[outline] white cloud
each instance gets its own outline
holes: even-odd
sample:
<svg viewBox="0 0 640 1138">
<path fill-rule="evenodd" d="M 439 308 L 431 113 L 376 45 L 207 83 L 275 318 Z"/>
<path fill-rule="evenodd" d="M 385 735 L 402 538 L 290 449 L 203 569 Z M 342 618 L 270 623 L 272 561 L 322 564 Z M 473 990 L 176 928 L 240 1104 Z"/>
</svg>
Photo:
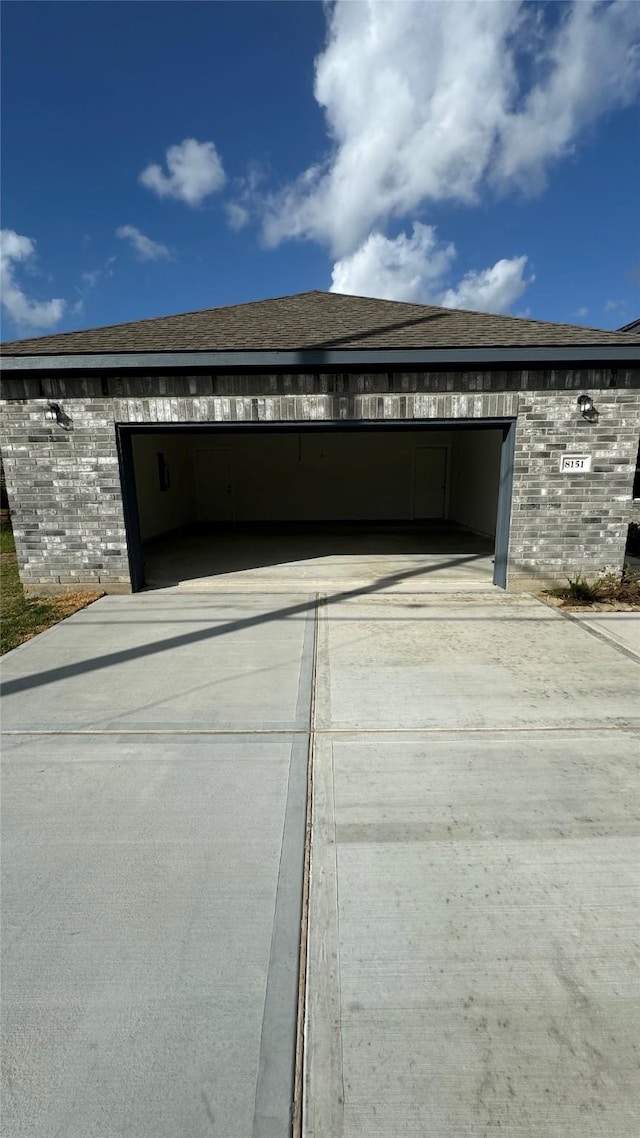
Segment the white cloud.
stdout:
<svg viewBox="0 0 640 1138">
<path fill-rule="evenodd" d="M 93 288 L 101 277 L 101 272 L 100 268 L 95 270 L 85 271 L 81 273 L 81 279 L 85 287 L 89 289 Z"/>
<path fill-rule="evenodd" d="M 171 257 L 168 247 L 151 239 L 134 226 L 130 225 L 124 225 L 116 229 L 116 236 L 129 241 L 138 259 L 145 261 L 151 261 Z"/>
<path fill-rule="evenodd" d="M 582 319 L 586 318 L 588 314 L 588 308 L 584 306 L 580 306 L 574 313 L 575 317 Z"/>
<path fill-rule="evenodd" d="M 579 0 L 569 5 L 544 7 L 515 0 L 439 3 L 387 0 L 340 0 L 329 10 L 328 44 L 316 61 L 315 98 L 324 110 L 332 146 L 328 160 L 309 167 L 297 181 L 264 203 L 263 237 L 271 245 L 296 236 L 327 242 L 336 257 L 348 255 L 361 246 L 368 234 L 395 217 L 406 217 L 428 203 L 449 200 L 474 203 L 485 185 L 502 192 L 515 188 L 541 190 L 549 163 L 567 153 L 586 126 L 610 109 L 631 102 L 640 85 L 640 55 L 634 43 L 640 33 L 640 5 L 618 0 L 607 3 Z"/>
<path fill-rule="evenodd" d="M 439 281 L 448 273 L 455 256 L 455 246 L 438 242 L 435 228 L 415 222 L 411 237 L 402 232 L 393 240 L 378 232 L 371 233 L 354 253 L 336 262 L 333 267 L 331 292 L 421 303 L 425 301 Z"/>
<path fill-rule="evenodd" d="M 46 329 L 58 323 L 65 311 L 66 301 L 59 298 L 43 301 L 36 300 L 28 297 L 16 279 L 16 266 L 21 264 L 28 267 L 35 255 L 35 241 L 6 228 L 0 234 L 0 294 L 2 304 L 7 314 L 16 325 L 32 329 Z"/>
<path fill-rule="evenodd" d="M 224 204 L 224 208 L 230 228 L 236 231 L 240 230 L 248 225 L 250 218 L 250 213 L 248 208 L 236 201 L 229 201 Z"/>
<path fill-rule="evenodd" d="M 224 203 L 224 208 L 230 228 L 237 231 L 245 227 L 256 215 L 260 215 L 264 206 L 264 202 L 260 187 L 267 177 L 268 172 L 266 167 L 254 162 L 249 167 L 246 175 L 234 179 L 235 198 Z"/>
<path fill-rule="evenodd" d="M 545 165 L 567 153 L 582 130 L 610 109 L 632 103 L 640 90 L 640 6 L 627 0 L 615 0 L 605 3 L 594 0 L 574 0 L 555 32 L 542 40 L 534 59 L 538 72 L 538 80 L 529 89 L 520 108 L 508 114 L 502 133 L 502 145 L 498 154 L 496 176 L 508 183 L 512 178 L 526 188 L 539 189 L 545 184 Z"/>
<path fill-rule="evenodd" d="M 625 301 L 620 299 L 610 299 L 605 303 L 604 310 L 605 312 L 609 312 L 618 311 L 625 308 Z"/>
<path fill-rule="evenodd" d="M 524 280 L 524 273 L 527 262 L 526 255 L 509 259 L 501 259 L 488 269 L 468 272 L 455 287 L 446 289 L 440 301 L 443 307 L 469 309 L 479 311 L 499 313 L 505 313 L 522 294 L 527 286 L 535 277 Z"/>
<path fill-rule="evenodd" d="M 116 260 L 116 255 L 109 256 L 102 267 L 92 270 L 83 271 L 80 278 L 81 282 L 80 286 L 76 286 L 76 291 L 80 296 L 71 307 L 71 311 L 74 316 L 78 316 L 83 313 L 86 300 L 95 287 L 101 280 L 109 278 L 114 275 L 114 271 L 112 267 Z"/>
<path fill-rule="evenodd" d="M 169 174 L 165 173 L 159 165 L 151 164 L 142 171 L 139 178 L 141 183 L 162 197 L 171 197 L 182 201 L 191 206 L 199 205 L 205 198 L 220 189 L 226 180 L 221 160 L 213 142 L 199 142 L 195 139 L 187 138 L 180 143 L 169 147 L 166 152 L 166 163 Z"/>
<path fill-rule="evenodd" d="M 455 286 L 446 286 L 456 254 L 455 245 L 439 241 L 433 227 L 414 222 L 412 234 L 401 233 L 393 240 L 378 232 L 369 235 L 358 250 L 334 263 L 331 291 L 420 303 L 429 303 L 446 307 L 505 313 L 534 278 L 524 279 L 527 256 L 502 259 L 489 269 L 469 272 Z"/>
</svg>

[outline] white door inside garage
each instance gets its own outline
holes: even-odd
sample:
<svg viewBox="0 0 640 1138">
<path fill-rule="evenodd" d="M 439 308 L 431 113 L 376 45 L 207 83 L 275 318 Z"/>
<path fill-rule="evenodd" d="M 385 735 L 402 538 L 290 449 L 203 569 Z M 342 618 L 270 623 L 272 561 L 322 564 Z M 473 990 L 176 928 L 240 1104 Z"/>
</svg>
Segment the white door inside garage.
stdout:
<svg viewBox="0 0 640 1138">
<path fill-rule="evenodd" d="M 407 590 L 453 579 L 486 587 L 491 584 L 503 431 L 499 429 L 336 429 L 323 425 L 317 429 L 270 427 L 239 429 L 170 428 L 138 432 L 132 436 L 137 511 L 147 586 L 198 584 L 203 587 L 265 586 L 271 589 L 337 589 L 383 581 Z"/>
</svg>

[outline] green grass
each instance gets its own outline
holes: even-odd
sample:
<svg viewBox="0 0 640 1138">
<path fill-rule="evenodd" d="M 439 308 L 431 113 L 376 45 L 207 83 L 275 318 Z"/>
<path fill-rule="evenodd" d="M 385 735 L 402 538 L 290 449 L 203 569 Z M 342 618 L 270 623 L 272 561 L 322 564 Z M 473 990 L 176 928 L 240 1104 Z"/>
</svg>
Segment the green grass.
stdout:
<svg viewBox="0 0 640 1138">
<path fill-rule="evenodd" d="M 15 553 L 15 544 L 10 524 L 2 523 L 0 530 L 0 554 L 10 554 Z"/>
<path fill-rule="evenodd" d="M 597 603 L 640 607 L 640 576 L 626 565 L 621 573 L 606 573 L 591 583 L 579 574 L 575 579 L 569 579 L 567 586 L 548 590 L 548 595 L 561 599 L 565 606 L 587 606 Z"/>
<path fill-rule="evenodd" d="M 599 599 L 599 592 L 597 583 L 590 583 L 583 577 L 579 575 L 574 580 L 570 579 L 567 588 L 568 598 L 576 604 L 589 604 Z"/>
<path fill-rule="evenodd" d="M 20 580 L 15 555 L 15 545 L 10 524 L 2 524 L 0 532 L 0 654 L 4 654 L 30 638 L 57 623 L 99 597 L 103 593 L 76 593 L 50 598 L 26 598 Z"/>
</svg>

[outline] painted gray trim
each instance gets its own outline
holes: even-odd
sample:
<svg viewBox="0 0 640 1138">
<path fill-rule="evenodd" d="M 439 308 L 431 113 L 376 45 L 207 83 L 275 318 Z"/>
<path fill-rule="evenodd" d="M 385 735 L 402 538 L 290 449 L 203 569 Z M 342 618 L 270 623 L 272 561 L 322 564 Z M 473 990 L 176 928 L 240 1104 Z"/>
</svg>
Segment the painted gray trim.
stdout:
<svg viewBox="0 0 640 1138">
<path fill-rule="evenodd" d="M 491 347 L 361 350 L 234 351 L 172 352 L 152 352 L 51 355 L 5 355 L 0 358 L 0 371 L 42 371 L 96 370 L 119 371 L 133 369 L 145 370 L 205 369 L 254 368 L 268 371 L 274 368 L 310 368 L 319 369 L 332 367 L 398 365 L 409 366 L 436 365 L 481 367 L 490 364 L 615 364 L 640 365 L 640 340 L 638 345 Z"/>
<path fill-rule="evenodd" d="M 144 564 L 144 552 L 140 526 L 132 445 L 132 436 L 142 434 L 217 434 L 223 437 L 225 433 L 257 434 L 262 433 L 330 433 L 350 431 L 360 433 L 427 430 L 431 432 L 451 429 L 482 430 L 502 428 L 506 437 L 510 428 L 515 428 L 515 419 L 502 417 L 484 418 L 479 417 L 474 419 L 352 420 L 283 421 L 279 420 L 198 422 L 180 423 L 115 423 L 128 561 L 133 593 L 147 588 Z M 508 522 L 507 518 L 507 539 L 508 544 Z"/>
<path fill-rule="evenodd" d="M 132 591 L 136 593 L 145 587 L 145 577 L 143 551 L 140 525 L 131 432 L 122 429 L 116 423 L 116 445 L 118 460 L 128 560 Z"/>
<path fill-rule="evenodd" d="M 278 419 L 260 420 L 230 420 L 177 422 L 160 420 L 152 422 L 119 421 L 116 425 L 117 430 L 133 434 L 182 433 L 202 434 L 207 433 L 296 433 L 374 432 L 383 430 L 402 431 L 465 429 L 475 430 L 479 429 L 504 428 L 516 420 L 514 416 L 487 417 L 478 416 L 470 418 L 444 418 L 432 419 L 425 417 L 410 419 L 347 419 L 283 420 Z"/>
<path fill-rule="evenodd" d="M 507 582 L 508 554 L 513 485 L 516 425 L 515 419 L 506 430 L 503 439 L 501 454 L 500 474 L 494 554 L 494 584 L 506 590 Z"/>
</svg>

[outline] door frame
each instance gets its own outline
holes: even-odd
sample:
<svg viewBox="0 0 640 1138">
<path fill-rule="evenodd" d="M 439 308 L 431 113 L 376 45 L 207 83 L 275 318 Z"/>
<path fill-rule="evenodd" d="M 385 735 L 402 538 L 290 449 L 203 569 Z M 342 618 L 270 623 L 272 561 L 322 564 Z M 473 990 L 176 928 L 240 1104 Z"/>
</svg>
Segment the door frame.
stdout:
<svg viewBox="0 0 640 1138">
<path fill-rule="evenodd" d="M 493 583 L 506 590 L 508 574 L 508 560 L 511 514 L 512 510 L 514 464 L 516 429 L 516 420 L 512 419 L 503 431 L 501 453 L 494 553 L 494 568 Z"/>
<path fill-rule="evenodd" d="M 202 516 L 203 512 L 201 506 L 202 500 L 198 464 L 198 455 L 201 453 L 211 454 L 209 453 L 225 454 L 227 458 L 227 471 L 228 475 L 227 494 L 229 501 L 229 514 L 228 518 L 218 519 L 221 523 L 229 523 L 233 524 L 235 517 L 233 485 L 233 472 L 230 447 L 221 447 L 203 448 L 195 448 L 195 462 L 196 492 L 198 516 L 198 521 L 202 521 Z"/>
<path fill-rule="evenodd" d="M 510 524 L 513 493 L 513 479 L 516 427 L 517 420 L 513 417 L 458 419 L 366 420 L 280 421 L 275 420 L 246 422 L 229 421 L 212 423 L 190 422 L 116 423 L 115 428 L 129 566 L 133 593 L 142 590 L 146 585 L 131 436 L 138 434 L 169 433 L 193 434 L 202 433 L 217 434 L 222 441 L 225 434 L 257 433 L 358 432 L 405 431 L 502 430 L 502 439 L 499 490 L 497 508 L 493 584 L 504 589 L 507 585 Z"/>
<path fill-rule="evenodd" d="M 139 512 L 138 506 L 132 438 L 135 432 L 116 424 L 116 446 L 118 456 L 128 559 L 132 591 L 137 592 L 143 589 L 146 584 Z"/>
<path fill-rule="evenodd" d="M 417 451 L 431 449 L 444 451 L 444 481 L 442 497 L 442 513 L 439 519 L 444 521 L 448 512 L 449 500 L 450 452 L 451 448 L 449 443 L 440 446 L 433 444 L 418 445 L 414 447 L 412 462 L 412 519 L 416 521 L 425 520 L 429 520 L 425 517 L 424 519 L 416 517 L 416 507 L 415 503 L 416 495 L 416 481 Z M 433 520 L 439 520 L 435 516 Z"/>
</svg>

